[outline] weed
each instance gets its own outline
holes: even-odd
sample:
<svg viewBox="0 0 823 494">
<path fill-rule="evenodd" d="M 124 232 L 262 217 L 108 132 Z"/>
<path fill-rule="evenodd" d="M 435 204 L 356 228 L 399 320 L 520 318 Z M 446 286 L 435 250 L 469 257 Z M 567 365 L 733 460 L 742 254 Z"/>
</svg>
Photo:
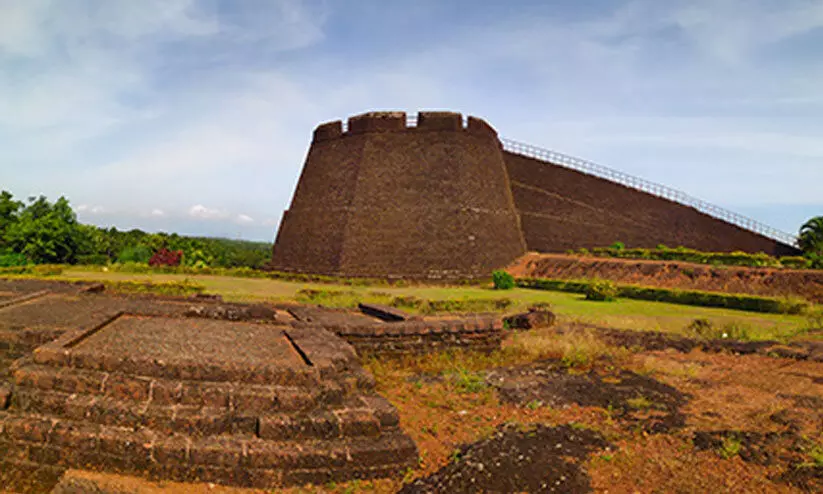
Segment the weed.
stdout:
<svg viewBox="0 0 823 494">
<path fill-rule="evenodd" d="M 823 307 L 818 307 L 806 313 L 806 318 L 808 330 L 812 331 L 816 331 L 823 330 Z"/>
<path fill-rule="evenodd" d="M 455 448 L 450 455 L 450 462 L 454 463 L 458 462 L 461 458 L 462 456 L 460 450 L 456 449 Z"/>
<path fill-rule="evenodd" d="M 576 368 L 588 367 L 593 361 L 592 355 L 585 347 L 574 346 L 565 351 L 561 360 L 565 367 Z"/>
<path fill-rule="evenodd" d="M 812 460 L 810 466 L 818 467 L 823 469 L 823 444 L 815 444 L 807 449 L 806 452 Z"/>
<path fill-rule="evenodd" d="M 452 372 L 449 376 L 453 383 L 459 393 L 477 393 L 487 388 L 484 376 L 477 372 L 473 372 L 462 368 L 459 368 Z"/>
<path fill-rule="evenodd" d="M 637 397 L 628 399 L 627 398 L 626 403 L 629 407 L 640 410 L 651 408 L 654 406 L 654 403 L 642 395 L 638 395 Z"/>
<path fill-rule="evenodd" d="M 538 400 L 533 400 L 528 403 L 527 403 L 526 407 L 531 410 L 536 410 L 543 406 L 544 404 L 542 401 Z"/>
<path fill-rule="evenodd" d="M 713 338 L 716 333 L 716 330 L 711 321 L 705 318 L 699 318 L 693 320 L 685 329 L 685 335 L 702 340 L 708 340 Z"/>
<path fill-rule="evenodd" d="M 739 454 L 742 445 L 741 441 L 738 437 L 732 436 L 728 436 L 724 438 L 719 451 L 720 456 L 725 459 L 730 459 Z"/>
<path fill-rule="evenodd" d="M 728 323 L 720 327 L 715 326 L 710 320 L 703 318 L 693 320 L 686 328 L 685 331 L 686 335 L 696 339 L 706 341 L 720 339 L 728 339 L 746 341 L 751 339 L 752 335 L 748 326 L 741 323 L 735 322 Z"/>
<path fill-rule="evenodd" d="M 403 472 L 402 481 L 403 484 L 407 484 L 411 483 L 414 479 L 415 472 L 414 471 L 411 467 L 409 467 Z"/>
</svg>

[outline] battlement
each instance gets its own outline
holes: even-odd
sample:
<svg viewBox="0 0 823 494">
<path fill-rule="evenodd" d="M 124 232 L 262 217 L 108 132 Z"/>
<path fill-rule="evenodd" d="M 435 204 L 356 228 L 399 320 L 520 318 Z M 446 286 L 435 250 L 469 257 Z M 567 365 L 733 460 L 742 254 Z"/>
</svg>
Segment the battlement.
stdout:
<svg viewBox="0 0 823 494">
<path fill-rule="evenodd" d="M 313 142 L 329 141 L 351 135 L 387 132 L 416 132 L 420 131 L 451 132 L 463 131 L 497 138 L 497 132 L 484 120 L 470 115 L 464 120 L 462 113 L 441 111 L 422 111 L 414 115 L 408 115 L 404 112 L 396 111 L 375 111 L 352 116 L 348 118 L 345 126 L 342 120 L 331 121 L 320 125 L 314 131 Z"/>
</svg>

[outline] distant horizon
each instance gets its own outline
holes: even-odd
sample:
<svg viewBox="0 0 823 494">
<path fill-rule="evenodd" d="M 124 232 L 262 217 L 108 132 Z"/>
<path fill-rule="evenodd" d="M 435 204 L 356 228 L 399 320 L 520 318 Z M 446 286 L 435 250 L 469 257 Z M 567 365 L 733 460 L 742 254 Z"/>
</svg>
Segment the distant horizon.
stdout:
<svg viewBox="0 0 823 494">
<path fill-rule="evenodd" d="M 519 0 L 503 3 L 421 0 L 409 4 L 365 0 L 343 4 L 318 0 L 146 0 L 142 2 L 0 0 L 0 168 L 5 188 L 18 196 L 68 197 L 83 223 L 273 242 L 282 213 L 289 205 L 315 125 L 372 110 L 452 110 L 486 119 L 502 136 L 579 157 L 676 189 L 794 235 L 811 216 L 823 215 L 823 140 L 823 63 L 823 3 L 804 0 L 593 0 L 589 2 L 539 2 Z"/>
</svg>

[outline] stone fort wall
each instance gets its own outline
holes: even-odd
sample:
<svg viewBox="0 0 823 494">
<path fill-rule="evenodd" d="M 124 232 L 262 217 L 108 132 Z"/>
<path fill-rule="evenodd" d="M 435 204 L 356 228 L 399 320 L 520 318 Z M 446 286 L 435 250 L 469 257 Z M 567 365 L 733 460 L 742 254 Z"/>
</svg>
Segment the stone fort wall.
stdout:
<svg viewBox="0 0 823 494">
<path fill-rule="evenodd" d="M 346 133 L 340 120 L 317 127 L 292 204 L 283 218 L 274 248 L 272 267 L 277 270 L 299 271 L 350 276 L 384 276 L 442 278 L 483 276 L 526 251 L 507 175 L 502 148 L 494 130 L 482 120 L 470 117 L 465 128 L 460 113 L 420 112 L 416 127 L 407 127 L 405 113 L 392 113 L 371 113 L 349 118 Z"/>
<path fill-rule="evenodd" d="M 710 251 L 745 251 L 784 255 L 797 253 L 796 249 L 675 202 L 547 162 L 504 151 L 496 131 L 483 120 L 469 116 L 465 125 L 459 112 L 419 112 L 416 126 L 409 126 L 404 112 L 372 112 L 348 118 L 346 129 L 340 120 L 317 126 L 290 208 L 284 213 L 273 250 L 271 269 L 332 275 L 447 279 L 486 276 L 493 270 L 506 265 L 527 250 L 549 252 L 609 245 L 619 240 L 630 247 L 683 246 Z"/>
</svg>

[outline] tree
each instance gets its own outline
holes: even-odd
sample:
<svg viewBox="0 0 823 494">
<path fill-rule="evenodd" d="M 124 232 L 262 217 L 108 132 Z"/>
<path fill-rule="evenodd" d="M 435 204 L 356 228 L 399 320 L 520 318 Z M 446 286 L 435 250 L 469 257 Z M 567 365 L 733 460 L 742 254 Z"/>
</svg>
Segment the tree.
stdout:
<svg viewBox="0 0 823 494">
<path fill-rule="evenodd" d="M 0 248 L 4 247 L 4 239 L 6 230 L 14 223 L 17 221 L 17 213 L 23 205 L 23 203 L 14 200 L 12 194 L 4 190 L 5 191 L 0 192 Z"/>
<path fill-rule="evenodd" d="M 808 255 L 819 254 L 823 254 L 823 216 L 819 216 L 810 219 L 801 227 L 799 237 L 799 247 Z"/>
<path fill-rule="evenodd" d="M 17 216 L 17 221 L 9 225 L 5 233 L 5 240 L 8 246 L 16 252 L 25 255 L 31 262 L 40 263 L 71 263 L 75 261 L 79 245 L 83 244 L 83 234 L 77 222 L 76 216 L 69 203 L 64 197 L 60 197 L 54 204 L 50 204 L 43 195 L 38 198 L 30 197 L 29 202 Z"/>
</svg>

